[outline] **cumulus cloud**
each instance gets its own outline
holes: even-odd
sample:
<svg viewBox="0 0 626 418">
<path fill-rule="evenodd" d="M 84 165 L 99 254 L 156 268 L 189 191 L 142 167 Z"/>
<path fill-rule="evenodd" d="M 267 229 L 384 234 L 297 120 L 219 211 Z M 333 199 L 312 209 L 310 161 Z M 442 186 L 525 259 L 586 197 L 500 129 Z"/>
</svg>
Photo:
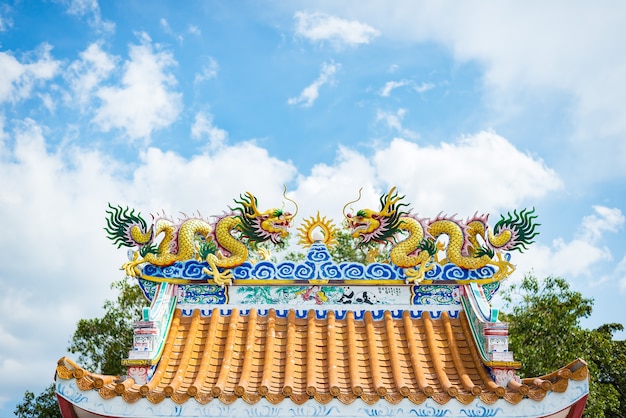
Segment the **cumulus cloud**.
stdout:
<svg viewBox="0 0 626 418">
<path fill-rule="evenodd" d="M 115 164 L 96 154 L 66 149 L 60 154 L 47 151 L 42 129 L 33 120 L 25 120 L 9 133 L 11 140 L 5 143 L 1 152 L 0 175 L 4 180 L 0 193 L 0 215 L 6 223 L 6 232 L 0 239 L 0 249 L 11 263 L 4 263 L 0 278 L 3 291 L 0 297 L 0 316 L 14 319 L 0 323 L 0 332 L 4 337 L 0 349 L 3 358 L 0 364 L 0 376 L 15 376 L 14 383 L 1 382 L 0 392 L 16 397 L 14 385 L 20 388 L 28 387 L 33 382 L 48 382 L 51 376 L 46 369 L 56 356 L 62 355 L 70 333 L 79 318 L 97 315 L 104 295 L 108 295 L 108 283 L 120 277 L 115 268 L 115 256 L 96 235 L 102 227 L 102 216 L 106 199 L 120 194 L 109 173 Z M 109 271 L 94 269 L 94 256 Z M 65 294 L 68 289 L 82 296 L 76 299 Z M 55 318 L 48 322 L 43 318 Z"/>
<path fill-rule="evenodd" d="M 139 154 L 137 165 L 129 170 L 101 153 L 76 147 L 51 150 L 43 128 L 33 120 L 27 119 L 12 125 L 16 128 L 1 134 L 11 138 L 0 142 L 0 178 L 4 179 L 0 193 L 0 216 L 4 221 L 5 233 L 0 236 L 0 251 L 10 263 L 4 263 L 0 276 L 0 316 L 14 319 L 0 322 L 0 376 L 14 376 L 10 381 L 0 379 L 0 393 L 13 399 L 21 396 L 26 388 L 37 391 L 44 388 L 33 387 L 34 382 L 49 382 L 55 361 L 64 354 L 67 343 L 78 319 L 98 316 L 105 297 L 113 297 L 108 284 L 123 277 L 119 267 L 125 258 L 125 253 L 111 245 L 103 231 L 107 203 L 137 208 L 149 220 L 151 214 L 163 210 L 175 217 L 181 212 L 191 213 L 199 209 L 205 216 L 221 214 L 241 192 L 249 190 L 259 197 L 259 205 L 263 207 L 281 206 L 282 187 L 296 175 L 292 164 L 271 157 L 267 151 L 249 142 L 222 148 L 213 155 L 200 154 L 188 159 L 175 153 L 149 148 Z"/>
<path fill-rule="evenodd" d="M 328 41 L 337 48 L 348 46 L 354 47 L 360 44 L 367 44 L 374 38 L 379 36 L 380 32 L 372 27 L 368 25 L 355 20 L 348 20 L 317 12 L 312 13 L 304 11 L 297 11 L 294 16 L 296 23 L 295 31 L 297 35 L 305 38 L 313 42 L 319 42 Z"/>
<path fill-rule="evenodd" d="M 219 128 L 213 124 L 213 115 L 205 112 L 198 112 L 195 116 L 194 122 L 191 128 L 191 136 L 195 139 L 202 139 L 206 138 L 208 141 L 208 145 L 209 149 L 215 149 L 225 144 L 229 134 L 224 130 Z"/>
<path fill-rule="evenodd" d="M 79 54 L 80 59 L 73 62 L 69 65 L 65 73 L 65 77 L 70 88 L 74 93 L 71 100 L 83 105 L 90 101 L 92 94 L 113 71 L 119 59 L 106 53 L 102 48 L 100 43 L 93 43 Z"/>
<path fill-rule="evenodd" d="M 167 127 L 176 120 L 182 108 L 182 95 L 174 90 L 177 82 L 173 75 L 167 70 L 177 64 L 171 53 L 161 50 L 158 45 L 153 45 L 150 39 L 146 34 L 142 34 L 142 40 L 140 44 L 130 46 L 130 59 L 124 65 L 124 71 L 121 82 L 121 87 L 100 87 L 95 94 L 102 101 L 93 120 L 103 131 L 107 132 L 113 129 L 120 129 L 132 140 L 142 138 L 148 141 L 153 131 Z"/>
<path fill-rule="evenodd" d="M 326 84 L 333 82 L 335 73 L 340 69 L 341 65 L 332 62 L 328 63 L 323 63 L 319 77 L 310 85 L 303 89 L 299 96 L 288 99 L 288 105 L 300 105 L 303 107 L 310 107 L 316 101 L 319 96 L 319 89 Z"/>
<path fill-rule="evenodd" d="M 356 199 L 358 190 L 363 187 L 364 202 L 372 201 L 376 203 L 379 189 L 375 168 L 369 158 L 347 147 L 339 147 L 336 158 L 332 165 L 321 163 L 315 165 L 309 174 L 299 176 L 297 188 L 295 192 L 298 203 L 302 210 L 302 217 L 315 216 L 318 210 L 323 215 L 334 220 L 338 226 L 342 221 L 341 208 L 350 200 Z"/>
<path fill-rule="evenodd" d="M 0 104 L 4 102 L 16 102 L 28 98 L 35 87 L 52 79 L 58 74 L 60 67 L 60 62 L 52 58 L 50 53 L 53 48 L 47 44 L 43 44 L 34 51 L 25 55 L 22 62 L 9 52 L 0 52 L 0 68 L 3 69 L 0 75 Z"/>
<path fill-rule="evenodd" d="M 580 234 L 582 239 L 594 242 L 598 241 L 602 236 L 604 232 L 615 232 L 623 226 L 625 221 L 624 215 L 619 208 L 610 208 L 602 206 L 593 206 L 595 213 L 591 215 L 584 217 L 582 221 L 581 230 Z"/>
<path fill-rule="evenodd" d="M 626 273 L 626 257 L 615 267 L 614 271 L 601 275 L 597 273 L 601 264 L 613 261 L 613 255 L 606 241 L 606 233 L 615 233 L 624 226 L 625 218 L 620 209 L 601 206 L 593 206 L 594 213 L 583 217 L 574 238 L 568 241 L 560 237 L 556 238 L 550 243 L 537 243 L 532 245 L 520 260 L 514 280 L 520 280 L 524 274 L 532 271 L 537 277 L 546 277 L 552 275 L 563 277 L 568 279 L 587 278 L 593 277 L 593 281 L 589 281 L 590 285 L 596 286 L 608 280 L 620 282 L 624 289 Z"/>
<path fill-rule="evenodd" d="M 401 139 L 394 139 L 387 148 L 377 150 L 373 160 L 380 178 L 387 184 L 400 185 L 411 193 L 420 212 L 432 215 L 444 210 L 450 213 L 473 213 L 477 210 L 487 212 L 497 210 L 518 208 L 520 204 L 542 198 L 548 193 L 562 188 L 562 183 L 557 174 L 542 161 L 519 150 L 504 138 L 491 131 L 483 131 L 474 135 L 462 137 L 456 143 L 442 143 L 436 146 L 423 146 Z"/>
</svg>

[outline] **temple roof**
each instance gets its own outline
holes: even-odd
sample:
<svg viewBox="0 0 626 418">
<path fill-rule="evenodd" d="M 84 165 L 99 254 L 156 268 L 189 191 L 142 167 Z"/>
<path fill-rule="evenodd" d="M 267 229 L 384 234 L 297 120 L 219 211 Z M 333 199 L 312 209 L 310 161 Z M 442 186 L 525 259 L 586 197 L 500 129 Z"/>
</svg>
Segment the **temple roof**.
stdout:
<svg viewBox="0 0 626 418">
<path fill-rule="evenodd" d="M 363 245 L 392 245 L 386 257 L 373 250 L 368 253 L 368 263 L 334 261 L 327 247 L 334 245 L 337 232 L 332 222 L 319 216 L 304 221 L 299 230 L 300 243 L 308 250 L 304 259 L 273 261 L 267 249 L 257 247 L 262 242 L 281 243 L 294 216 L 280 209 L 258 211 L 256 199 L 250 192 L 238 199 L 238 208 L 211 223 L 197 216 L 181 218 L 177 224 L 165 216 L 150 226 L 134 210 L 110 207 L 106 231 L 116 245 L 134 248 L 131 259 L 122 266 L 128 277 L 135 277 L 151 304 L 134 325 L 133 346 L 123 363 L 127 368 L 127 376 L 103 376 L 86 371 L 65 357 L 57 365 L 57 392 L 64 417 L 236 416 L 285 418 L 331 416 L 477 416 L 528 417 L 581 416 L 588 394 L 588 368 L 582 359 L 577 361 L 541 378 L 521 379 L 514 372 L 522 366 L 508 349 L 508 324 L 497 321 L 498 311 L 488 303 L 502 280 L 514 271 L 509 252 L 524 249 L 536 234 L 533 210 L 504 215 L 490 232 L 485 214 L 460 221 L 443 215 L 431 220 L 414 217 L 394 187 L 380 199 L 380 211 L 366 209 L 344 214 L 352 235 Z"/>
<path fill-rule="evenodd" d="M 65 357 L 60 360 L 56 371 L 61 379 L 75 379 L 80 390 L 96 390 L 103 399 L 119 397 L 130 404 L 144 397 L 155 405 L 168 398 L 180 405 L 193 398 L 202 405 L 216 398 L 227 405 L 240 398 L 251 405 L 264 398 L 275 405 L 289 397 L 295 404 L 302 404 L 312 398 L 324 405 L 335 398 L 346 405 L 359 398 L 370 405 L 383 399 L 394 405 L 407 398 L 416 405 L 430 398 L 441 405 L 453 399 L 467 405 L 477 398 L 487 404 L 492 404 L 501 398 L 514 405 L 526 398 L 541 400 L 550 392 L 565 392 L 570 379 L 585 380 L 588 373 L 587 365 L 580 359 L 547 376 L 519 381 L 511 380 L 507 387 L 498 386 L 489 374 L 478 353 L 464 311 L 455 319 L 444 312 L 436 320 L 427 312 L 416 318 L 407 310 L 398 318 L 387 310 L 378 316 L 368 311 L 357 319 L 352 311 L 341 313 L 330 310 L 323 315 L 311 309 L 303 318 L 293 310 L 285 311 L 212 309 L 206 316 L 200 309 L 187 316 L 181 309 L 176 309 L 160 362 L 149 382 L 144 385 L 136 384 L 132 378 L 97 375 L 84 370 Z"/>
</svg>

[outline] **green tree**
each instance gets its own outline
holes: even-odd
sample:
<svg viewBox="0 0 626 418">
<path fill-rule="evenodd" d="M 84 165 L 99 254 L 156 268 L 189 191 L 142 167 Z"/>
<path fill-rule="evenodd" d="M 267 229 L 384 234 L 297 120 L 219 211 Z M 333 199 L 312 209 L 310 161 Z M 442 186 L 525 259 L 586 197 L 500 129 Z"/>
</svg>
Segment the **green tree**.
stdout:
<svg viewBox="0 0 626 418">
<path fill-rule="evenodd" d="M 62 418 L 62 416 L 56 399 L 55 390 L 55 385 L 51 384 L 40 394 L 36 398 L 33 392 L 27 391 L 26 390 L 22 404 L 18 404 L 14 412 L 15 416 L 19 418 Z"/>
<path fill-rule="evenodd" d="M 85 368 L 102 374 L 119 375 L 125 373 L 121 363 L 121 359 L 127 357 L 133 341 L 133 323 L 140 319 L 144 307 L 148 306 L 148 302 L 139 287 L 125 278 L 112 284 L 111 287 L 119 292 L 116 300 L 106 300 L 103 306 L 104 314 L 101 318 L 84 319 L 80 320 L 69 344 L 68 351 L 79 356 L 78 360 Z M 61 417 L 55 394 L 55 385 L 51 384 L 46 390 L 36 397 L 32 392 L 26 390 L 22 403 L 18 404 L 14 413 L 18 418 L 52 418 Z"/>
<path fill-rule="evenodd" d="M 69 352 L 79 355 L 78 362 L 86 368 L 102 374 L 115 375 L 124 374 L 124 369 L 121 364 L 121 359 L 127 357 L 133 342 L 133 323 L 141 318 L 143 308 L 149 305 L 145 298 L 140 287 L 131 282 L 127 278 L 113 283 L 111 287 L 119 291 L 116 301 L 106 300 L 103 307 L 105 312 L 102 318 L 83 319 L 79 320 L 76 330 L 73 335 L 68 348 Z"/>
<path fill-rule="evenodd" d="M 626 355 L 624 351 L 624 341 L 613 341 L 614 332 L 624 329 L 621 324 L 606 324 L 594 330 L 583 329 L 580 324 L 581 319 L 589 317 L 592 311 L 593 301 L 572 290 L 566 280 L 556 277 L 550 277 L 540 280 L 532 276 L 526 276 L 520 284 L 512 286 L 504 292 L 505 309 L 511 309 L 510 313 L 502 315 L 502 320 L 510 323 L 510 349 L 515 353 L 515 357 L 523 361 L 522 377 L 541 376 L 553 371 L 556 366 L 564 365 L 578 358 L 582 358 L 588 363 L 590 374 L 590 393 L 585 413 L 588 417 L 626 417 Z"/>
<path fill-rule="evenodd" d="M 329 252 L 334 261 L 338 263 L 345 262 L 357 262 L 365 264 L 371 261 L 368 257 L 368 254 L 376 254 L 368 252 L 374 249 L 374 247 L 362 247 L 358 245 L 360 240 L 358 238 L 354 238 L 347 230 L 340 230 L 336 237 L 337 241 L 337 245 L 330 247 Z"/>
<path fill-rule="evenodd" d="M 349 231 L 343 229 L 338 231 L 336 236 L 337 244 L 329 247 L 328 250 L 334 262 L 338 263 L 345 262 L 356 262 L 366 264 L 373 262 L 384 262 L 387 258 L 389 252 L 385 245 L 376 243 L 363 246 L 359 245 L 361 239 L 353 237 Z M 285 257 L 286 261 L 299 262 L 305 260 L 306 256 L 303 252 L 290 252 Z"/>
</svg>

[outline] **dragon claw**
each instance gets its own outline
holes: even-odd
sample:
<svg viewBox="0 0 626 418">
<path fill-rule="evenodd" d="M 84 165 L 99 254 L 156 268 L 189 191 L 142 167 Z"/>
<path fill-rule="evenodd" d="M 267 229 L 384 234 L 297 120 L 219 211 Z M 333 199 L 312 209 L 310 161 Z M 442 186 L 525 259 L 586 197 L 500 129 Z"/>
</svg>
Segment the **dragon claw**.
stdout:
<svg viewBox="0 0 626 418">
<path fill-rule="evenodd" d="M 141 277 L 141 271 L 137 267 L 145 261 L 143 259 L 139 259 L 139 255 L 138 251 L 134 251 L 132 260 L 124 263 L 121 268 L 125 273 L 127 277 Z"/>
<path fill-rule="evenodd" d="M 501 252 L 496 253 L 497 258 L 497 262 L 492 260 L 489 264 L 494 265 L 499 270 L 494 274 L 493 278 L 497 281 L 502 280 L 509 276 L 515 271 L 516 267 L 511 263 L 503 258 Z"/>
<path fill-rule="evenodd" d="M 429 264 L 427 267 L 425 263 L 420 263 L 419 267 L 413 268 L 409 268 L 404 270 L 406 277 L 406 283 L 411 283 L 418 284 L 424 280 L 426 273 L 434 268 L 434 264 Z"/>
<path fill-rule="evenodd" d="M 216 264 L 217 258 L 215 255 L 211 254 L 207 257 L 207 261 L 210 267 L 211 268 L 203 268 L 203 273 L 209 276 L 219 285 L 223 287 L 228 284 L 228 285 L 232 284 L 233 275 L 233 271 L 230 269 L 220 272 Z"/>
</svg>

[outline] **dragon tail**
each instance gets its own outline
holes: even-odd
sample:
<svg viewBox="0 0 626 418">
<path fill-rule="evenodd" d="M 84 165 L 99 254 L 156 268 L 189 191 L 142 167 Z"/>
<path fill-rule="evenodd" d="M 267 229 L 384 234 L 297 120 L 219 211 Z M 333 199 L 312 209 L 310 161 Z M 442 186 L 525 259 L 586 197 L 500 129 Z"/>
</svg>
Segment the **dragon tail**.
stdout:
<svg viewBox="0 0 626 418">
<path fill-rule="evenodd" d="M 504 230 L 508 229 L 513 233 L 511 242 L 507 244 L 507 249 L 522 252 L 527 249 L 527 245 L 534 243 L 533 239 L 540 233 L 535 229 L 541 224 L 535 223 L 536 216 L 534 207 L 530 210 L 526 209 L 521 210 L 519 213 L 515 210 L 512 215 L 509 211 L 506 218 L 503 214 L 500 219 L 496 224 L 494 228 L 497 234 Z"/>
<path fill-rule="evenodd" d="M 142 246 L 148 243 L 152 240 L 152 231 L 148 229 L 145 221 L 138 211 L 135 215 L 135 210 L 127 207 L 124 210 L 121 206 L 115 207 L 108 203 L 109 210 L 106 211 L 107 215 L 106 222 L 107 226 L 104 228 L 108 236 L 118 248 L 124 246 L 129 247 Z"/>
</svg>

